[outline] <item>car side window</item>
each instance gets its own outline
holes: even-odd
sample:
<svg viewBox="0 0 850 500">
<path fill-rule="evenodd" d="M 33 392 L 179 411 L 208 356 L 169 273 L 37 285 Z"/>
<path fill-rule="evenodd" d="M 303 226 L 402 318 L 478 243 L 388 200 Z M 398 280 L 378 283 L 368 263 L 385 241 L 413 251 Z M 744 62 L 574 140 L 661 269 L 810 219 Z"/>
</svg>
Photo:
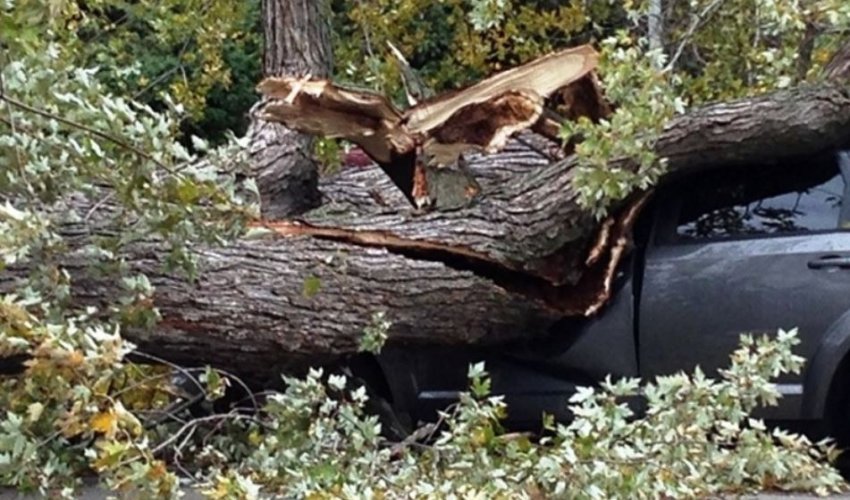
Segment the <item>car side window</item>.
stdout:
<svg viewBox="0 0 850 500">
<path fill-rule="evenodd" d="M 681 207 L 676 225 L 676 240 L 681 242 L 735 238 L 762 235 L 795 234 L 838 229 L 845 182 L 835 155 L 811 160 L 796 164 L 740 168 L 708 173 L 680 186 Z"/>
</svg>

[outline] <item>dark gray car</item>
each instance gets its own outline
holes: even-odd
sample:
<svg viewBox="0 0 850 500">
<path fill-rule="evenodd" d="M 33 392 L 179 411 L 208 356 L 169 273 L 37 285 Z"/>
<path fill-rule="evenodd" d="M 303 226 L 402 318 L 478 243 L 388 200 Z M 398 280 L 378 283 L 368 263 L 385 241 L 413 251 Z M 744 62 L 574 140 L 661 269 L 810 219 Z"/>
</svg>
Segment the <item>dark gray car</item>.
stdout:
<svg viewBox="0 0 850 500">
<path fill-rule="evenodd" d="M 377 358 L 385 381 L 384 391 L 396 410 L 422 420 L 433 419 L 435 411 L 451 403 L 465 386 L 468 363 L 484 360 L 492 376 L 494 393 L 504 394 L 509 408 L 509 426 L 538 427 L 543 412 L 569 419 L 566 402 L 577 386 L 592 384 L 607 376 L 648 378 L 700 366 L 710 375 L 726 365 L 743 332 L 775 334 L 778 328 L 798 328 L 802 342 L 796 352 L 807 359 L 804 373 L 777 381 L 784 397 L 778 407 L 764 410 L 761 416 L 771 419 L 816 421 L 846 415 L 850 360 L 850 230 L 850 203 L 843 205 L 850 185 L 850 152 L 831 151 L 817 157 L 799 158 L 780 164 L 711 171 L 671 180 L 659 188 L 635 231 L 636 251 L 621 265 L 612 302 L 595 319 L 565 320 L 551 331 L 528 342 L 493 349 L 427 348 L 391 348 Z"/>
</svg>

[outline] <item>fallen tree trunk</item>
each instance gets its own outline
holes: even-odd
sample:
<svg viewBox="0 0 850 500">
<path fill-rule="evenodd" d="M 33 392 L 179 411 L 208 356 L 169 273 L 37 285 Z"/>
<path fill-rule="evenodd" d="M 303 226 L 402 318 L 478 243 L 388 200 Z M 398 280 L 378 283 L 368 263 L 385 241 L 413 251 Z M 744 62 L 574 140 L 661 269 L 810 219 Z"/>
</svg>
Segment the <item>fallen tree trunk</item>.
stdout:
<svg viewBox="0 0 850 500">
<path fill-rule="evenodd" d="M 372 314 L 383 310 L 390 321 L 389 343 L 498 344 L 545 334 L 561 317 L 597 313 L 609 296 L 611 279 L 622 255 L 627 251 L 630 229 L 645 197 L 641 192 L 622 202 L 608 220 L 598 222 L 578 206 L 572 184 L 576 164 L 553 144 L 558 119 L 585 116 L 595 119 L 608 113 L 592 77 L 594 53 L 586 46 L 544 60 L 545 72 L 518 70 L 462 93 L 430 99 L 397 118 L 407 134 L 399 152 L 446 162 L 464 150 L 461 178 L 474 180 L 476 192 L 461 191 L 463 204 L 449 199 L 448 210 L 423 211 L 410 206 L 425 195 L 442 203 L 445 192 L 421 188 L 422 177 L 415 178 L 417 164 L 394 181 L 376 165 L 320 180 L 311 152 L 313 138 L 276 123 L 256 119 L 250 129 L 252 165 L 262 199 L 263 224 L 272 232 L 263 239 L 240 241 L 223 248 L 196 248 L 199 278 L 191 283 L 182 274 L 163 272 L 168 249 L 162 242 L 145 242 L 124 249 L 131 272 L 146 274 L 155 288 L 153 299 L 163 318 L 153 329 L 129 328 L 123 333 L 144 351 L 183 364 L 209 363 L 238 373 L 261 377 L 332 361 L 356 351 Z M 824 85 L 706 107 L 672 121 L 657 145 L 659 155 L 668 157 L 671 174 L 724 165 L 769 161 L 826 150 L 850 139 L 850 93 L 846 88 Z M 328 27 L 319 2 L 262 0 L 265 34 L 264 75 L 326 78 L 332 67 Z M 61 230 L 75 249 L 60 264 L 72 274 L 72 297 L 80 305 L 109 305 L 122 291 L 116 280 L 93 273 L 92 257 L 82 251 L 86 239 L 101 230 L 116 231 L 121 228 L 91 227 L 90 200 L 74 204 L 88 224 L 65 224 Z M 0 272 L 0 293 L 14 291 L 30 272 L 20 266 Z M 510 112 L 512 120 L 486 127 L 487 134 L 468 136 L 457 132 L 480 127 L 495 110 Z M 568 113 L 553 118 L 540 104 L 556 90 Z M 531 123 L 531 127 L 494 154 L 480 153 L 499 149 L 505 137 Z M 552 60 L 565 68 L 563 74 L 550 76 Z M 427 175 L 440 177 L 442 170 L 427 168 Z M 627 158 L 611 166 L 630 168 Z"/>
<path fill-rule="evenodd" d="M 390 333 L 394 341 L 420 343 L 500 343 L 534 332 L 543 332 L 560 316 L 540 302 L 514 295 L 473 272 L 453 269 L 436 261 L 410 259 L 383 249 L 361 247 L 309 237 L 294 237 L 284 241 L 277 238 L 240 242 L 227 247 L 197 249 L 199 278 L 192 283 L 181 274 L 163 272 L 168 255 L 166 246 L 154 242 L 135 246 L 126 253 L 131 272 L 146 274 L 156 291 L 153 299 L 163 318 L 153 329 L 130 328 L 124 332 L 142 351 L 188 365 L 208 363 L 255 377 L 290 371 L 335 360 L 339 355 L 357 352 L 362 333 L 375 312 L 385 311 L 392 324 Z M 72 293 L 77 304 L 106 309 L 116 297 L 127 293 L 113 277 L 92 273 L 92 257 L 81 250 L 70 254 L 61 264 L 73 277 Z M 0 275 L 0 292 L 10 292 L 29 274 L 27 268 L 10 268 Z"/>
<path fill-rule="evenodd" d="M 527 133 L 496 155 L 470 157 L 468 167 L 483 189 L 479 201 L 461 210 L 421 213 L 414 209 L 379 168 L 349 169 L 320 183 L 324 205 L 295 220 L 264 220 L 272 235 L 219 248 L 198 248 L 199 280 L 191 283 L 181 275 L 162 272 L 168 248 L 153 241 L 126 249 L 131 270 L 148 275 L 156 289 L 154 300 L 163 318 L 152 330 L 130 329 L 124 333 L 147 352 L 186 364 L 210 363 L 242 373 L 262 375 L 335 360 L 357 350 L 363 330 L 374 312 L 385 311 L 390 322 L 390 343 L 495 344 L 546 334 L 548 328 L 565 315 L 589 315 L 599 310 L 610 293 L 610 277 L 628 246 L 629 229 L 640 206 L 641 196 L 626 200 L 612 218 L 597 224 L 575 204 L 571 183 L 574 159 L 550 160 L 541 139 Z M 811 154 L 848 143 L 850 136 L 850 91 L 843 87 L 826 84 L 706 107 L 672 121 L 658 144 L 660 154 L 669 158 L 670 175 L 727 165 L 763 164 L 791 156 Z M 91 274 L 91 257 L 73 251 L 62 265 L 73 275 L 73 297 L 82 305 L 102 305 L 121 291 L 115 281 Z M 0 274 L 0 292 L 14 291 L 29 270 L 14 267 Z M 82 242 L 90 230 L 78 225 L 64 228 Z"/>
<path fill-rule="evenodd" d="M 617 239 L 629 229 L 627 223 L 619 233 L 608 230 L 639 206 L 641 193 L 622 201 L 611 218 L 599 225 L 577 202 L 572 183 L 576 165 L 573 156 L 556 162 L 547 154 L 548 141 L 529 132 L 496 155 L 469 155 L 465 167 L 480 182 L 481 196 L 475 203 L 463 209 L 422 213 L 407 206 L 390 181 L 377 169 L 345 173 L 324 183 L 322 187 L 326 194 L 323 206 L 298 218 L 298 222 L 273 222 L 266 225 L 282 235 L 311 235 L 359 244 L 385 247 L 404 252 L 431 252 L 435 259 L 453 259 L 472 269 L 499 269 L 522 274 L 547 289 L 561 290 L 559 302 L 551 305 L 567 314 L 591 312 L 608 297 L 601 296 L 589 307 L 574 307 L 587 302 L 587 296 L 576 297 L 576 290 L 600 289 L 598 266 L 601 261 L 607 269 L 617 264 L 597 257 L 616 250 Z M 790 157 L 811 155 L 850 141 L 850 93 L 846 87 L 827 85 L 783 91 L 761 97 L 708 106 L 672 120 L 655 147 L 659 156 L 667 158 L 669 177 L 724 166 L 768 165 Z M 632 168 L 628 159 L 611 162 L 611 168 Z M 591 284 L 581 282 L 589 273 Z"/>
</svg>

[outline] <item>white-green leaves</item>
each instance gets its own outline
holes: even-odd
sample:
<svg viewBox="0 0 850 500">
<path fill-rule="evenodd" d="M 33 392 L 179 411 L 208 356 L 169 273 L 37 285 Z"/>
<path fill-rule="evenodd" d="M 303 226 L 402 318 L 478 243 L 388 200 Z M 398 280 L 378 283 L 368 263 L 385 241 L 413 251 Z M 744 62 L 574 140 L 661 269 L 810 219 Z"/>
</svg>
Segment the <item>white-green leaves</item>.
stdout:
<svg viewBox="0 0 850 500">
<path fill-rule="evenodd" d="M 370 322 L 364 329 L 360 342 L 358 350 L 362 352 L 369 352 L 375 354 L 379 353 L 388 338 L 389 330 L 393 323 L 388 320 L 384 311 L 378 311 L 371 316 Z"/>
<path fill-rule="evenodd" d="M 235 484 L 248 476 L 264 495 L 303 496 L 330 494 L 334 497 L 411 499 L 450 498 L 698 498 L 771 489 L 813 491 L 822 495 L 840 490 L 845 484 L 829 463 L 836 455 L 828 443 L 814 444 L 798 435 L 767 428 L 764 423 L 749 416 L 755 406 L 771 404 L 777 395 L 771 380 L 776 376 L 800 369 L 800 360 L 790 349 L 799 342 L 794 331 L 780 332 L 774 337 L 743 338 L 741 347 L 733 354 L 731 366 L 715 381 L 699 370 L 665 376 L 643 385 L 637 379 L 605 380 L 598 389 L 581 388 L 569 401 L 573 422 L 548 426 L 552 434 L 542 437 L 504 431 L 499 423 L 509 410 L 501 397 L 490 395 L 491 382 L 482 362 L 469 366 L 470 392 L 459 394 L 459 402 L 441 413 L 439 429 L 423 429 L 434 438 L 421 445 L 381 443 L 376 422 L 364 414 L 365 390 L 348 391 L 346 377 L 331 375 L 324 385 L 321 371 L 311 371 L 305 379 L 287 379 L 287 392 L 273 397 L 267 408 L 269 432 L 254 428 L 256 446 L 250 457 L 214 477 L 210 491 L 241 491 Z M 636 416 L 628 403 L 643 395 L 647 405 L 644 415 Z"/>
<path fill-rule="evenodd" d="M 617 105 L 611 116 L 595 124 L 584 118 L 565 124 L 561 133 L 565 139 L 581 138 L 576 146 L 577 170 L 573 185 L 579 195 L 579 203 L 599 219 L 606 216 L 611 206 L 637 190 L 644 190 L 655 184 L 664 170 L 664 162 L 655 155 L 654 148 L 655 142 L 668 119 L 676 113 L 684 110 L 684 101 L 676 95 L 673 77 L 658 69 L 663 64 L 663 53 L 647 50 L 645 38 L 634 42 L 624 31 L 602 42 L 600 73 L 606 98 Z"/>
<path fill-rule="evenodd" d="M 6 355 L 27 355 L 26 376 L 3 378 L 0 405 L 6 416 L 0 420 L 0 479 L 4 484 L 45 491 L 75 484 L 80 471 L 96 469 L 111 486 L 135 487 L 142 497 L 162 497 L 177 493 L 176 477 L 151 452 L 150 437 L 123 398 L 133 401 L 149 382 L 146 368 L 128 365 L 123 358 L 135 347 L 121 338 L 121 326 L 150 327 L 159 319 L 150 299 L 154 289 L 146 276 L 129 273 L 123 260 L 130 245 L 158 240 L 171 246 L 169 265 L 193 272 L 194 256 L 188 247 L 198 242 L 223 243 L 241 232 L 245 221 L 255 213 L 255 193 L 241 189 L 234 179 L 245 158 L 244 145 L 233 141 L 223 148 L 207 151 L 203 162 L 179 143 L 182 106 L 164 97 L 165 108 L 157 111 L 127 96 L 112 95 L 104 81 L 104 70 L 87 65 L 79 43 L 81 24 L 111 3 L 61 1 L 24 0 L 0 5 L 0 29 L 3 39 L 0 57 L 0 271 L 14 265 L 19 272 L 16 295 L 0 299 L 0 351 Z M 89 266 L 80 272 L 116 279 L 124 288 L 122 296 L 106 297 L 100 310 L 78 310 L 69 299 L 74 283 L 62 264 L 70 261 Z M 110 66 L 106 71 L 132 80 L 137 75 L 136 68 Z M 163 404 L 163 395 L 153 388 L 148 409 Z M 208 380 L 211 395 L 222 392 L 225 381 Z"/>
</svg>

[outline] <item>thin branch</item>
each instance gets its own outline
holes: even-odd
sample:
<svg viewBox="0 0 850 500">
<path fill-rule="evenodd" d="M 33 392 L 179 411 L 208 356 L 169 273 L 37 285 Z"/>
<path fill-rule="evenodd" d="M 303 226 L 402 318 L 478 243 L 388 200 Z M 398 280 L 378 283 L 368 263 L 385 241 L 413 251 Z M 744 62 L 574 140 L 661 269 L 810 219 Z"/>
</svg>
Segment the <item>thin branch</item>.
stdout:
<svg viewBox="0 0 850 500">
<path fill-rule="evenodd" d="M 185 432 L 190 431 L 194 432 L 194 428 L 203 423 L 220 421 L 229 419 L 238 420 L 246 420 L 257 424 L 266 428 L 266 424 L 254 417 L 232 412 L 224 414 L 218 414 L 202 417 L 189 421 L 174 433 L 150 451 L 155 456 L 162 451 L 172 443 L 176 441 Z"/>
<path fill-rule="evenodd" d="M 664 73 L 671 71 L 680 57 L 684 49 L 688 44 L 698 28 L 702 26 L 719 6 L 724 0 L 714 0 L 709 4 L 697 15 L 692 17 L 691 23 L 682 39 L 673 56 L 667 65 L 663 70 Z"/>
<path fill-rule="evenodd" d="M 89 220 L 95 212 L 114 197 L 116 191 L 110 191 L 109 193 L 91 207 L 84 217 L 83 222 L 88 222 Z"/>
<path fill-rule="evenodd" d="M 178 62 L 178 64 L 160 74 L 149 84 L 144 88 L 133 95 L 133 99 L 136 100 L 157 85 L 177 71 L 183 71 L 185 76 L 185 71 L 182 62 Z M 184 55 L 187 50 L 192 38 L 188 38 L 183 44 L 177 56 L 178 61 L 182 61 Z"/>
<path fill-rule="evenodd" d="M 368 27 L 368 24 L 364 23 L 362 27 L 363 37 L 364 35 L 365 48 L 367 53 L 370 57 L 374 59 L 376 57 L 374 53 L 372 48 L 371 39 Z M 357 2 L 362 5 L 363 1 Z"/>
<path fill-rule="evenodd" d="M 104 36 L 108 35 L 115 31 L 119 28 L 123 28 L 124 23 L 129 19 L 129 11 L 124 11 L 124 13 L 115 21 L 111 23 L 111 27 L 107 26 L 106 28 L 99 30 L 91 39 L 84 41 L 88 45 L 92 45 L 97 41 Z M 88 64 L 90 61 L 87 61 Z"/>
<path fill-rule="evenodd" d="M 133 354 L 170 367 L 178 371 L 191 378 L 199 389 L 204 393 L 206 392 L 205 388 L 195 378 L 188 369 L 159 357 L 154 355 L 134 350 Z M 250 399 L 255 410 L 259 410 L 260 406 L 254 393 L 244 381 L 233 373 L 223 369 L 217 368 L 213 368 L 235 382 L 248 394 L 248 398 Z M 196 367 L 193 369 L 200 369 L 203 367 Z"/>
<path fill-rule="evenodd" d="M 88 126 L 45 110 L 31 106 L 0 92 L 0 99 L 8 104 L 30 113 L 38 115 L 49 119 L 53 119 L 68 126 L 84 131 L 92 135 L 107 141 L 132 152 L 136 155 L 155 164 L 159 167 L 173 175 L 179 176 L 180 174 L 167 165 L 158 160 L 149 154 L 134 146 L 122 140 L 107 133 Z"/>
</svg>

